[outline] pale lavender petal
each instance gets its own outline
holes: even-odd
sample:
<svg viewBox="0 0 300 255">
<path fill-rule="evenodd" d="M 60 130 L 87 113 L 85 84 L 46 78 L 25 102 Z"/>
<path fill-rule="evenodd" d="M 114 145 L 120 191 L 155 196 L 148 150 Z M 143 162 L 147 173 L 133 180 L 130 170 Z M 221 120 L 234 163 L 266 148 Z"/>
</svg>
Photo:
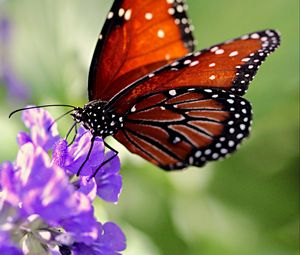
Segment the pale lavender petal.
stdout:
<svg viewBox="0 0 300 255">
<path fill-rule="evenodd" d="M 91 206 L 90 201 L 85 195 L 80 192 L 74 193 L 80 202 L 78 205 L 77 209 L 74 214 L 74 216 L 69 217 L 60 221 L 60 225 L 71 235 L 76 242 L 82 242 L 87 244 L 91 244 L 95 240 L 97 239 L 98 235 L 98 224 L 93 214 L 93 209 Z"/>
<path fill-rule="evenodd" d="M 115 174 L 119 174 L 121 166 L 119 157 L 117 156 L 116 156 L 108 162 L 101 168 L 99 172 L 101 172 L 103 177 L 104 178 L 109 175 Z M 104 160 L 107 160 L 111 158 L 115 155 L 115 152 L 111 151 L 110 151 L 106 153 L 104 157 Z"/>
<path fill-rule="evenodd" d="M 107 202 L 117 202 L 122 188 L 122 177 L 119 173 L 120 169 L 120 161 L 118 157 L 115 157 L 103 166 L 98 173 L 95 178 L 97 185 L 97 195 Z M 111 158 L 114 154 L 114 152 L 107 152 L 104 160 Z"/>
<path fill-rule="evenodd" d="M 5 17 L 1 17 L 0 20 L 0 40 L 1 40 L 3 44 L 7 44 L 10 38 L 10 34 L 11 30 L 9 19 Z"/>
<path fill-rule="evenodd" d="M 64 221 L 60 223 L 63 228 L 73 237 L 76 242 L 80 242 L 84 243 L 88 245 L 94 242 L 98 235 L 97 224 L 97 220 L 92 216 L 94 215 L 86 213 L 88 214 L 80 214 L 77 218 L 76 216 L 72 217 L 70 217 Z"/>
<path fill-rule="evenodd" d="M 13 244 L 11 242 L 10 237 L 8 233 L 2 230 L 0 230 L 0 254 L 7 255 L 23 255 L 23 252 L 19 251 L 21 250 Z"/>
<path fill-rule="evenodd" d="M 67 218 L 71 215 L 74 215 L 74 208 L 78 208 L 78 202 L 73 194 L 75 192 L 73 187 L 69 183 L 68 178 L 63 170 L 56 166 L 52 166 L 49 158 L 46 152 L 39 147 L 35 148 L 33 144 L 27 143 L 20 148 L 16 162 L 20 169 L 21 173 L 19 183 L 21 186 L 20 194 L 19 195 L 22 202 L 22 212 L 25 214 L 38 214 L 46 221 L 52 224 L 62 219 Z"/>
<path fill-rule="evenodd" d="M 119 175 L 112 175 L 98 183 L 97 188 L 97 195 L 104 200 L 108 202 L 112 202 L 114 203 L 118 201 L 119 200 L 119 196 L 121 192 L 122 184 L 122 177 Z"/>
<path fill-rule="evenodd" d="M 9 63 L 5 63 L 2 67 L 2 77 L 3 81 L 6 86 L 8 91 L 9 97 L 13 97 L 22 99 L 26 99 L 30 96 L 29 95 L 28 89 L 24 82 L 20 79 L 18 77 L 13 69 Z"/>
<path fill-rule="evenodd" d="M 20 131 L 17 136 L 17 140 L 18 144 L 20 147 L 25 144 L 29 142 L 33 142 L 32 141 L 29 135 L 29 134 L 23 131 Z"/>
<path fill-rule="evenodd" d="M 65 165 L 65 168 L 73 173 L 77 173 L 80 167 L 87 157 L 88 153 L 90 149 L 92 136 L 90 132 L 86 132 L 75 142 L 70 146 L 68 153 L 69 153 L 69 157 Z M 103 141 L 100 137 L 96 137 L 93 148 L 88 161 L 85 164 L 80 173 L 80 175 L 85 176 L 91 176 L 92 174 L 93 167 L 100 165 L 103 160 L 104 152 L 104 146 Z"/>
<path fill-rule="evenodd" d="M 57 125 L 52 117 L 48 112 L 43 109 L 32 109 L 24 111 L 23 110 L 22 118 L 24 123 L 26 127 L 30 129 L 31 138 L 34 144 L 41 146 L 45 151 L 47 151 L 52 148 L 53 145 L 59 140 L 59 136 L 58 132 Z"/>
<path fill-rule="evenodd" d="M 19 191 L 18 186 L 15 184 L 19 181 L 16 175 L 16 171 L 14 169 L 13 165 L 9 162 L 3 162 L 0 166 L 0 177 L 1 191 L 3 191 L 3 196 L 5 193 L 5 200 L 9 203 L 14 206 L 18 206 L 20 200 L 18 195 Z"/>
<path fill-rule="evenodd" d="M 50 250 L 51 254 L 52 255 L 61 255 L 63 254 L 58 251 L 54 250 Z"/>
<path fill-rule="evenodd" d="M 126 248 L 126 240 L 125 236 L 119 227 L 115 223 L 108 222 L 99 228 L 99 233 L 101 233 L 97 240 L 93 243 L 88 246 L 83 243 L 74 243 L 72 250 L 75 255 L 120 255 L 122 251 Z"/>
<path fill-rule="evenodd" d="M 126 249 L 126 238 L 124 234 L 120 228 L 114 223 L 110 222 L 108 222 L 103 225 L 103 232 L 101 236 L 97 239 L 103 244 L 103 246 L 113 251 L 122 251 Z"/>
<path fill-rule="evenodd" d="M 95 251 L 93 246 L 84 244 L 85 243 L 75 243 L 72 247 L 72 254 L 75 255 L 106 255 L 108 254 L 99 253 L 96 251 Z"/>
<path fill-rule="evenodd" d="M 0 47 L 3 53 L 0 57 L 0 78 L 6 86 L 8 90 L 9 97 L 16 97 L 22 99 L 27 99 L 29 94 L 28 89 L 24 82 L 20 79 L 19 79 L 14 70 L 11 63 L 9 54 L 10 50 L 11 30 L 11 25 L 9 19 L 5 17 L 0 17 Z"/>
<path fill-rule="evenodd" d="M 78 143 L 78 142 L 85 133 L 90 133 L 90 131 L 86 129 L 85 129 L 81 124 L 77 130 L 77 133 L 75 138 L 74 143 Z"/>
<path fill-rule="evenodd" d="M 86 195 L 92 201 L 96 198 L 97 186 L 94 178 L 91 178 L 87 176 L 81 176 L 79 182 L 79 187 L 78 191 L 79 191 Z"/>
<path fill-rule="evenodd" d="M 0 244 L 0 254 L 7 255 L 22 255 L 24 254 L 20 249 L 15 246 L 6 244 L 5 243 L 2 247 Z"/>
</svg>

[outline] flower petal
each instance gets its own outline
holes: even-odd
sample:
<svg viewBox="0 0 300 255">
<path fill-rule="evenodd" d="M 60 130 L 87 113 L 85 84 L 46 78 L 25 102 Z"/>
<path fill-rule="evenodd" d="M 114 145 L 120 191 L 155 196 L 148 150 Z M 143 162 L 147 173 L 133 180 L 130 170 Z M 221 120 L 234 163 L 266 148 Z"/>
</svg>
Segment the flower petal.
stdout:
<svg viewBox="0 0 300 255">
<path fill-rule="evenodd" d="M 73 213 L 75 215 L 60 221 L 60 225 L 73 237 L 76 242 L 82 242 L 87 244 L 91 244 L 97 239 L 98 235 L 98 224 L 93 214 L 93 210 L 91 206 L 90 201 L 85 195 L 80 192 L 76 192 L 77 197 L 80 204 L 77 209 L 77 212 Z"/>
<path fill-rule="evenodd" d="M 97 195 L 104 200 L 108 202 L 112 202 L 114 203 L 118 201 L 119 200 L 119 196 L 121 192 L 122 188 L 122 179 L 121 175 L 112 175 L 107 178 L 104 179 L 97 183 Z"/>
<path fill-rule="evenodd" d="M 14 169 L 13 165 L 9 162 L 3 162 L 0 166 L 0 189 L 2 192 L 2 198 L 9 203 L 14 206 L 18 206 L 20 200 L 18 194 L 18 188 L 16 184 L 17 177 L 16 176 L 16 172 Z"/>
<path fill-rule="evenodd" d="M 91 178 L 87 176 L 82 176 L 84 177 L 80 177 L 79 186 L 79 187 L 78 191 L 82 192 L 84 194 L 88 197 L 89 197 L 90 201 L 92 201 L 96 198 L 97 186 L 94 178 Z"/>
<path fill-rule="evenodd" d="M 22 255 L 24 254 L 20 249 L 15 246 L 6 244 L 2 245 L 0 245 L 0 254 L 11 255 Z"/>
<path fill-rule="evenodd" d="M 26 143 L 31 142 L 32 142 L 31 138 L 30 138 L 29 134 L 25 133 L 27 132 L 21 131 L 20 131 L 17 136 L 17 140 L 18 144 L 20 147 Z"/>
<path fill-rule="evenodd" d="M 120 167 L 120 161 L 118 157 L 116 156 L 108 162 L 102 167 L 98 173 L 95 178 L 97 185 L 97 195 L 104 200 L 108 202 L 117 202 L 122 188 L 122 178 L 120 174 L 119 175 Z M 114 155 L 114 152 L 110 151 L 110 152 L 106 153 L 104 160 L 106 160 L 110 158 Z"/>
<path fill-rule="evenodd" d="M 122 231 L 115 223 L 111 222 L 108 222 L 103 225 L 103 233 L 100 237 L 99 240 L 102 244 L 102 245 L 110 250 L 115 251 L 122 251 L 126 249 L 126 238 L 123 232 Z"/>
<path fill-rule="evenodd" d="M 68 177 L 62 169 L 55 165 L 51 165 L 48 155 L 41 147 L 35 147 L 32 143 L 27 143 L 21 147 L 17 158 L 17 162 L 20 167 L 20 176 L 19 185 L 21 186 L 19 194 L 22 204 L 22 212 L 28 215 L 33 214 L 37 214 L 50 224 L 54 225 L 61 220 L 79 213 L 82 208 L 79 205 L 77 198 L 73 194 L 75 191 L 73 186 L 69 182 Z M 84 212 L 88 211 L 84 207 Z"/>
<path fill-rule="evenodd" d="M 119 252 L 125 250 L 126 246 L 126 240 L 125 236 L 119 227 L 115 224 L 111 222 L 107 222 L 103 226 L 99 225 L 99 231 L 101 234 L 96 241 L 88 246 L 83 243 L 75 243 L 72 248 L 74 255 L 120 255 Z"/>
<path fill-rule="evenodd" d="M 92 136 L 90 132 L 86 132 L 70 146 L 69 151 L 69 158 L 66 163 L 65 168 L 73 173 L 77 173 L 79 169 L 87 157 L 88 153 L 90 149 Z M 100 137 L 96 137 L 89 159 L 85 164 L 80 173 L 80 175 L 85 176 L 92 176 L 92 167 L 98 166 L 102 163 L 104 155 L 104 146 L 103 141 Z"/>
<path fill-rule="evenodd" d="M 43 109 L 31 109 L 23 112 L 22 118 L 24 123 L 26 127 L 30 129 L 31 136 L 33 143 L 40 146 L 46 151 L 48 151 L 54 144 L 54 143 L 58 141 L 59 137 L 57 126 L 54 119 L 52 117 L 48 112 Z"/>
</svg>

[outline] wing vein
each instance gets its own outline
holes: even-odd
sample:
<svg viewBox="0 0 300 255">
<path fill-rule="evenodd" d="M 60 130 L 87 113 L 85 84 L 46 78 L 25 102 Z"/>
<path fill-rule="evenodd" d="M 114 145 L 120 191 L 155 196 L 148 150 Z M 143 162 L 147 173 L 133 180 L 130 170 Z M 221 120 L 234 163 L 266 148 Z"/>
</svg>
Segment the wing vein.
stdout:
<svg viewBox="0 0 300 255">
<path fill-rule="evenodd" d="M 175 154 L 167 148 L 161 144 L 149 137 L 147 137 L 136 132 L 128 128 L 126 128 L 126 130 L 134 135 L 140 139 L 145 141 L 148 145 L 149 144 L 154 147 L 158 150 L 165 154 L 166 154 L 174 159 L 179 160 L 181 159 Z"/>
</svg>

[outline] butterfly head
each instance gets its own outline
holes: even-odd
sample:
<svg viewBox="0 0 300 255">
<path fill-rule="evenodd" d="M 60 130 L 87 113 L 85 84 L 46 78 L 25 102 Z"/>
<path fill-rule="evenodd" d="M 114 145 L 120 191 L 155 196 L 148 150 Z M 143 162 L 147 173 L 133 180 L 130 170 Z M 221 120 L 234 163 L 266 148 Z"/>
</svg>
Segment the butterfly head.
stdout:
<svg viewBox="0 0 300 255">
<path fill-rule="evenodd" d="M 104 137 L 112 135 L 116 133 L 123 125 L 123 118 L 119 116 L 112 111 L 109 111 L 105 109 L 107 102 L 98 100 L 94 100 L 85 105 L 83 108 L 77 107 L 71 115 L 77 123 L 82 123 L 84 127 L 90 130 L 94 135 Z"/>
</svg>

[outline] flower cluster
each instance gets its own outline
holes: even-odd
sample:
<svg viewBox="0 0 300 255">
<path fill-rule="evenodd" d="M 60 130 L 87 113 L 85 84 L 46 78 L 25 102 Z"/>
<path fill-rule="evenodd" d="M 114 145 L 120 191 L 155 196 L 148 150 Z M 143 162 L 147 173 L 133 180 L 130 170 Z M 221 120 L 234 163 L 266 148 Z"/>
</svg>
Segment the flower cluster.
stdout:
<svg viewBox="0 0 300 255">
<path fill-rule="evenodd" d="M 17 139 L 19 146 L 19 152 L 14 162 L 5 162 L 0 165 L 0 254 L 63 254 L 119 255 L 126 247 L 126 242 L 124 234 L 118 226 L 111 222 L 100 224 L 94 217 L 92 202 L 98 196 L 108 202 L 117 202 L 122 186 L 122 179 L 119 173 L 120 165 L 118 156 L 103 166 L 94 178 L 89 178 L 93 172 L 106 158 L 111 157 L 111 152 L 105 153 L 103 142 L 100 138 L 96 138 L 92 152 L 79 177 L 76 177 L 77 170 L 85 160 L 89 150 L 91 136 L 90 132 L 80 128 L 74 142 L 68 146 L 67 141 L 60 138 L 56 124 L 52 125 L 54 120 L 49 113 L 42 109 L 34 109 L 23 112 L 23 121 L 26 127 L 30 129 L 30 134 L 23 132 L 19 133 Z"/>
</svg>

